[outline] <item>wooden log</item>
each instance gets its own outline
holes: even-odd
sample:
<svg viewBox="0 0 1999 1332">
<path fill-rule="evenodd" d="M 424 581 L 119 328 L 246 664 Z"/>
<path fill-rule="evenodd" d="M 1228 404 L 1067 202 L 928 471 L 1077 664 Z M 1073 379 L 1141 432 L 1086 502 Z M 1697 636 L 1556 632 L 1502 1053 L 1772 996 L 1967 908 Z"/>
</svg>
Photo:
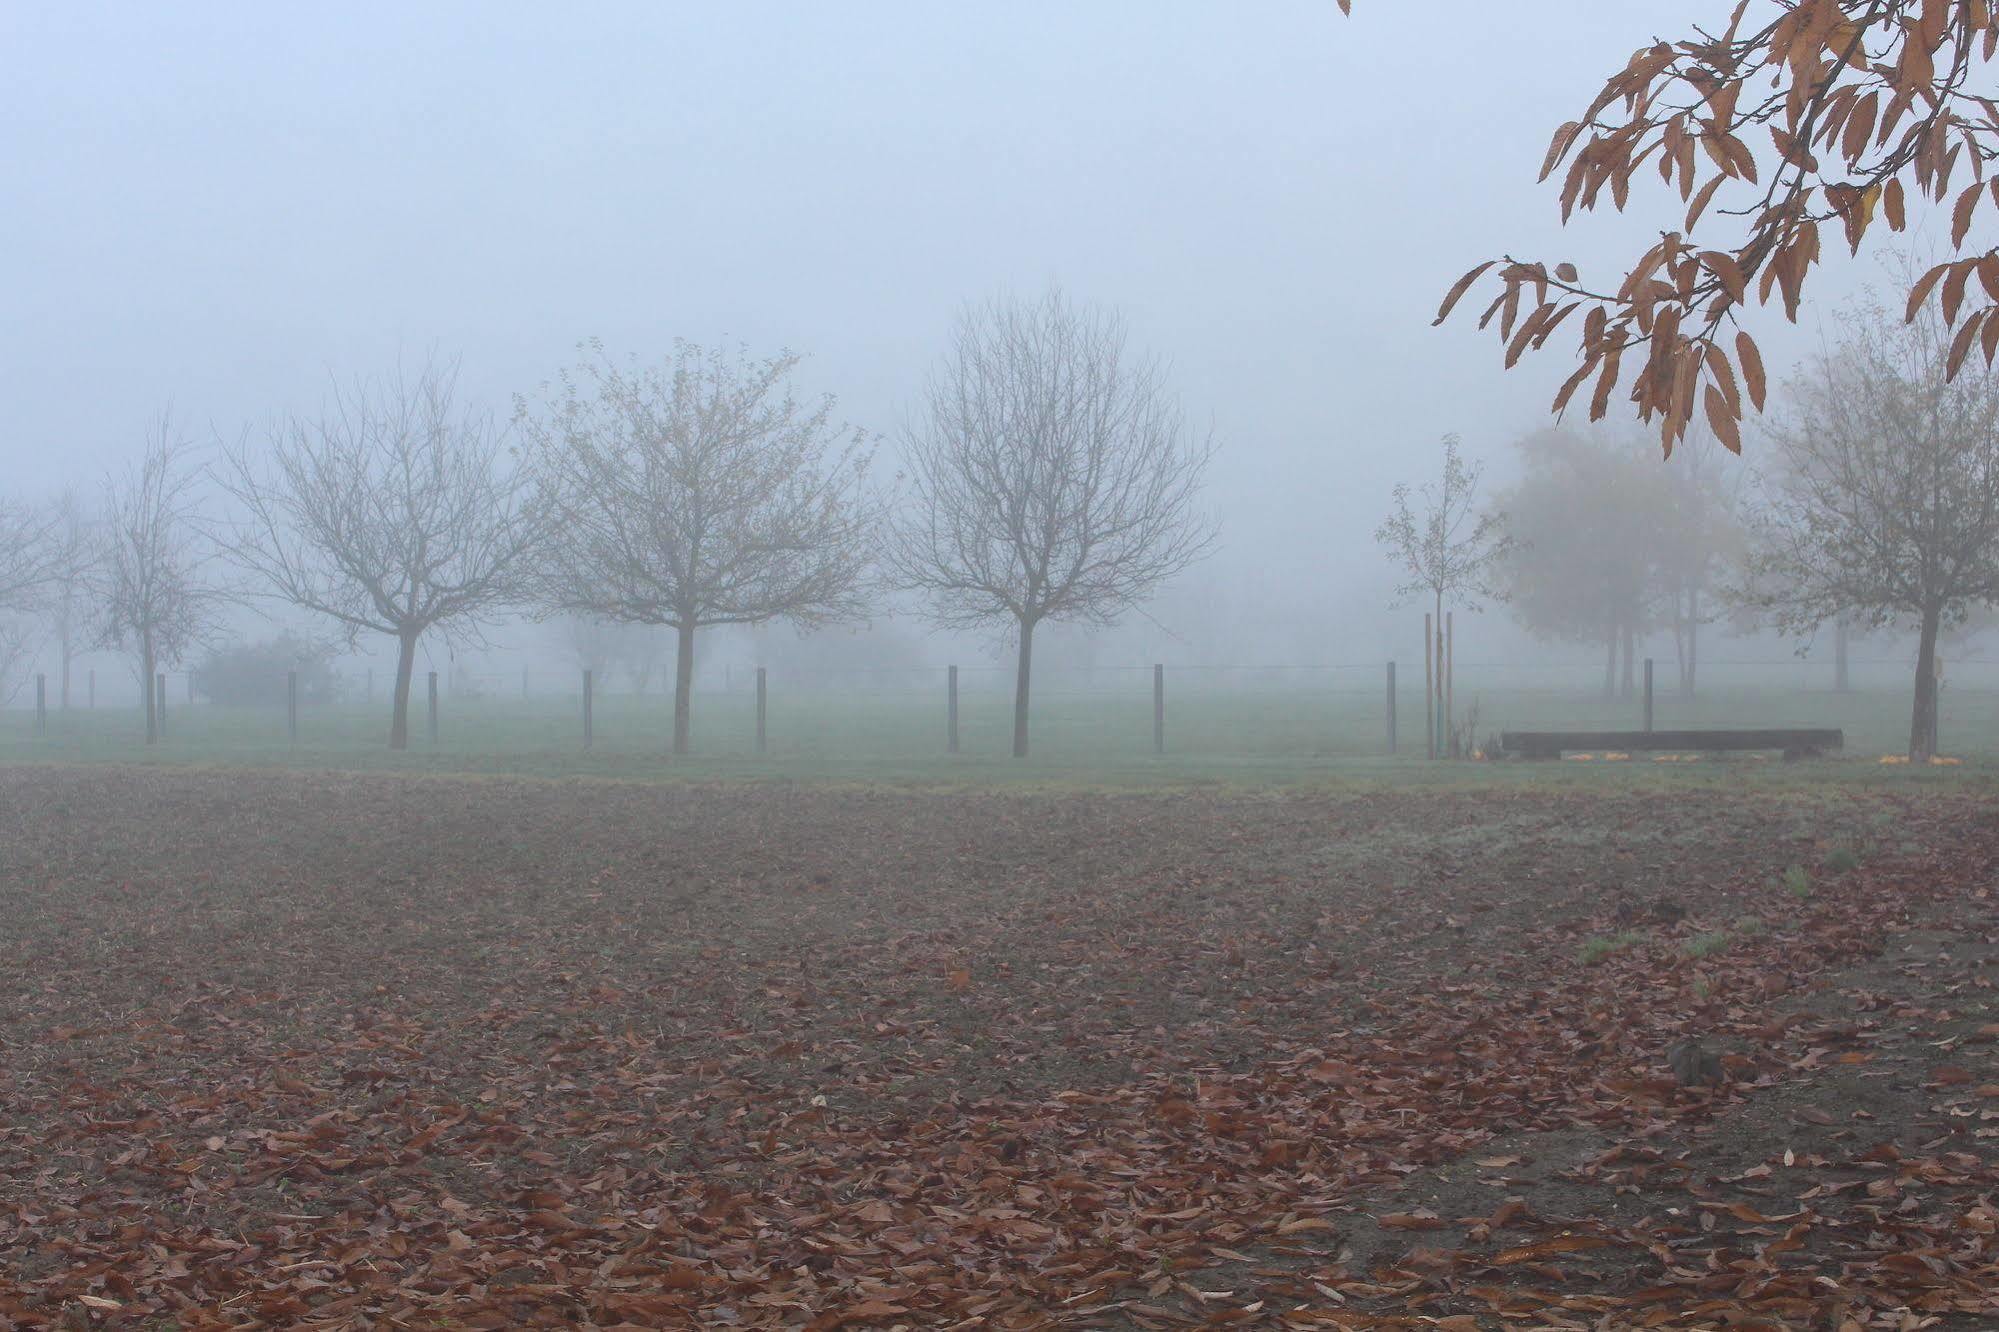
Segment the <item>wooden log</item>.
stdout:
<svg viewBox="0 0 1999 1332">
<path fill-rule="evenodd" d="M 1773 750 L 1786 751 L 1843 750 L 1843 731 L 1836 728 L 1776 728 L 1768 729 L 1669 730 L 1641 731 L 1551 731 L 1502 733 L 1501 742 L 1504 752 L 1530 758 L 1553 758 L 1567 752 L 1598 751 L 1630 751 L 1647 752 L 1686 751 L 1707 752 Z"/>
</svg>

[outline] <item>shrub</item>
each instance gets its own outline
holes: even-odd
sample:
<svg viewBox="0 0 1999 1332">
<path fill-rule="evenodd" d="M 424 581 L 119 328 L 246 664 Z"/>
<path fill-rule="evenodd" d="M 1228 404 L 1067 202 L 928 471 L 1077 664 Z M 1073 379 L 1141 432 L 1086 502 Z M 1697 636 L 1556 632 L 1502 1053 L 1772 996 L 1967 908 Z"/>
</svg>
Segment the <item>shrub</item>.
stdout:
<svg viewBox="0 0 1999 1332">
<path fill-rule="evenodd" d="M 1840 847 L 1832 850 L 1825 858 L 1824 867 L 1828 873 L 1839 874 L 1849 873 L 1859 865 L 1859 857 L 1855 851 L 1846 847 Z"/>
<path fill-rule="evenodd" d="M 334 646 L 288 632 L 265 641 L 215 648 L 192 671 L 195 691 L 215 704 L 233 707 L 284 707 L 287 700 L 287 672 L 297 671 L 300 704 L 330 702 L 338 696 L 338 677 L 331 667 Z"/>
<path fill-rule="evenodd" d="M 1785 870 L 1782 879 L 1784 890 L 1794 898 L 1804 899 L 1812 896 L 1812 886 L 1809 873 L 1801 866 L 1793 865 Z"/>
</svg>

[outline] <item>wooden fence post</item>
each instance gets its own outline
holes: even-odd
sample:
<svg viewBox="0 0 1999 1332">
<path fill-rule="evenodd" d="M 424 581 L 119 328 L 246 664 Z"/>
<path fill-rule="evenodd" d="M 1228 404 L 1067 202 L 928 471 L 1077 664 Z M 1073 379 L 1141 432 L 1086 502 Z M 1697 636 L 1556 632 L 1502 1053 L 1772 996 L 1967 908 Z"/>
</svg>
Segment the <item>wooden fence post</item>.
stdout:
<svg viewBox="0 0 1999 1332">
<path fill-rule="evenodd" d="M 1455 729 L 1454 690 L 1454 610 L 1445 612 L 1445 632 L 1443 686 L 1444 724 L 1447 736 L 1446 745 L 1452 757 L 1458 757 L 1457 735 Z"/>
<path fill-rule="evenodd" d="M 1424 686 L 1424 706 L 1426 726 L 1426 758 L 1433 759 L 1437 757 L 1435 728 L 1436 724 L 1433 671 L 1434 646 L 1431 613 L 1424 613 L 1424 653 L 1425 657 Z"/>
<path fill-rule="evenodd" d="M 428 729 L 430 746 L 436 748 L 439 738 L 438 685 L 438 673 L 433 670 L 428 672 L 427 681 L 428 703 Z"/>
<path fill-rule="evenodd" d="M 1643 686 L 1643 731 L 1650 732 L 1654 730 L 1654 659 L 1647 657 L 1644 661 Z"/>
<path fill-rule="evenodd" d="M 767 669 L 761 665 L 756 668 L 756 752 L 761 755 L 767 751 Z"/>
<path fill-rule="evenodd" d="M 1390 660 L 1386 665 L 1386 711 L 1387 745 L 1388 752 L 1391 756 L 1397 753 L 1396 676 L 1396 663 Z"/>
<path fill-rule="evenodd" d="M 593 670 L 586 668 L 583 673 L 582 717 L 583 723 L 583 747 L 587 752 L 593 745 Z"/>
<path fill-rule="evenodd" d="M 288 743 L 295 747 L 298 741 L 298 672 L 290 669 L 287 673 L 287 707 Z"/>
<path fill-rule="evenodd" d="M 38 735 L 46 734 L 47 728 L 46 695 L 46 678 L 44 674 L 36 673 L 36 709 L 35 732 Z"/>
<path fill-rule="evenodd" d="M 947 753 L 958 753 L 960 744 L 958 682 L 958 666 L 952 665 L 947 667 Z"/>
<path fill-rule="evenodd" d="M 1155 663 L 1153 675 L 1153 690 L 1154 738 L 1155 753 L 1162 756 L 1165 752 L 1165 717 L 1163 663 Z"/>
</svg>

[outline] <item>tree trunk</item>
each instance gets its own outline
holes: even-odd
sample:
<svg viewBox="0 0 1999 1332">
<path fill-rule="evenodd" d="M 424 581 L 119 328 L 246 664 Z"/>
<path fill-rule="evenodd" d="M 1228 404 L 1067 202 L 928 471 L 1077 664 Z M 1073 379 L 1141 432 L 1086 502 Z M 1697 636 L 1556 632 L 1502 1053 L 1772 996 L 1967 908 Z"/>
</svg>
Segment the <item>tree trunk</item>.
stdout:
<svg viewBox="0 0 1999 1332">
<path fill-rule="evenodd" d="M 409 697 L 413 675 L 414 659 L 420 631 L 404 630 L 398 633 L 398 665 L 392 692 L 392 719 L 389 745 L 392 750 L 405 750 L 408 745 L 408 721 Z"/>
<path fill-rule="evenodd" d="M 1602 689 L 1602 697 L 1606 702 L 1615 698 L 1615 681 L 1618 641 L 1618 636 L 1614 625 L 1607 631 L 1607 654 Z"/>
<path fill-rule="evenodd" d="M 1850 692 L 1850 684 L 1847 623 L 1844 617 L 1835 619 L 1834 630 L 1835 670 L 1834 689 L 1836 693 L 1845 694 Z"/>
<path fill-rule="evenodd" d="M 1692 625 L 1692 618 L 1688 608 L 1691 604 L 1692 592 L 1690 588 L 1684 590 L 1676 585 L 1673 596 L 1673 633 L 1680 694 L 1684 697 L 1689 694 L 1688 671 L 1689 637 Z"/>
<path fill-rule="evenodd" d="M 155 684 L 155 654 L 153 640 L 150 629 L 141 633 L 141 686 L 145 701 L 146 743 L 149 747 L 157 742 L 158 732 L 157 702 Z"/>
<path fill-rule="evenodd" d="M 1686 632 L 1686 654 L 1681 683 L 1681 696 L 1689 701 L 1695 697 L 1697 684 L 1699 632 L 1700 626 L 1699 587 L 1691 587 L 1688 593 L 1688 612 Z"/>
<path fill-rule="evenodd" d="M 1939 607 L 1924 610 L 1921 620 L 1909 754 L 1912 763 L 1926 763 L 1936 750 L 1938 730 L 1937 717 L 1937 665 L 1936 648 L 1941 616 Z"/>
<path fill-rule="evenodd" d="M 1028 753 L 1029 737 L 1029 709 L 1033 622 L 1024 618 L 1019 626 L 1012 754 L 1015 758 L 1025 757 Z"/>
<path fill-rule="evenodd" d="M 693 677 L 695 627 L 691 617 L 677 627 L 677 647 L 672 752 L 677 755 L 687 754 L 689 745 L 691 713 L 691 688 Z"/>
<path fill-rule="evenodd" d="M 1635 645 L 1635 631 L 1627 623 L 1622 630 L 1623 657 L 1621 679 L 1621 697 L 1626 700 L 1634 699 L 1636 692 L 1636 687 L 1634 671 Z"/>
<path fill-rule="evenodd" d="M 59 646 L 59 705 L 61 710 L 67 712 L 70 707 L 71 666 L 74 654 L 72 644 L 66 632 Z"/>
</svg>

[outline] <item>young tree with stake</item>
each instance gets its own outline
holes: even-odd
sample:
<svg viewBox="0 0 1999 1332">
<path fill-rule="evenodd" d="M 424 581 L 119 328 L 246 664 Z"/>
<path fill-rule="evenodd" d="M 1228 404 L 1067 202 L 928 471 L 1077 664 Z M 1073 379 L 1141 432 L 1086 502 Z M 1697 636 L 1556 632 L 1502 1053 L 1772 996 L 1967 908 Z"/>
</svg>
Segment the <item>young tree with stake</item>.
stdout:
<svg viewBox="0 0 1999 1332">
<path fill-rule="evenodd" d="M 1425 653 L 1436 656 L 1435 637 L 1443 635 L 1446 598 L 1460 598 L 1470 612 L 1480 609 L 1474 598 L 1504 599 L 1489 577 L 1494 567 L 1505 556 L 1510 544 L 1501 514 L 1478 505 L 1483 465 L 1463 459 L 1457 434 L 1445 435 L 1443 464 L 1438 481 L 1424 483 L 1419 489 L 1421 513 L 1413 506 L 1411 489 L 1405 482 L 1394 489 L 1392 512 L 1376 531 L 1376 539 L 1403 568 L 1408 578 L 1395 589 L 1399 597 L 1427 596 L 1433 601 L 1435 633 Z M 1425 703 L 1433 717 L 1446 694 L 1445 662 L 1437 656 L 1433 677 L 1436 696 Z M 1456 720 L 1446 717 L 1445 732 L 1448 738 Z"/>
<path fill-rule="evenodd" d="M 425 632 L 476 636 L 482 621 L 522 598 L 544 530 L 527 471 L 510 465 L 501 432 L 487 415 L 456 403 L 454 368 L 428 366 L 412 380 L 402 375 L 334 391 L 318 419 L 287 418 L 272 430 L 261 456 L 240 445 L 226 452 L 219 480 L 242 508 L 241 530 L 230 557 L 276 599 L 328 617 L 352 640 L 365 632 L 393 635 L 399 647 L 388 745 L 407 748 L 409 697 L 417 648 Z"/>
<path fill-rule="evenodd" d="M 794 397 L 789 383 L 800 358 L 787 351 L 759 361 L 682 341 L 663 365 L 616 364 L 589 342 L 594 357 L 561 378 L 544 411 L 517 410 L 531 447 L 541 494 L 561 532 L 538 569 L 538 600 L 545 609 L 627 623 L 671 627 L 677 638 L 672 752 L 688 752 L 696 631 L 711 626 L 785 621 L 805 627 L 863 616 L 874 513 L 864 488 L 872 450 L 863 432 L 833 422 L 831 395 L 807 404 Z"/>
<path fill-rule="evenodd" d="M 998 299 L 961 315 L 949 355 L 930 381 L 921 419 L 907 437 L 911 509 L 891 534 L 885 559 L 895 584 L 925 597 L 930 620 L 949 628 L 1000 627 L 1016 639 L 1017 664 L 1012 753 L 1027 754 L 1032 642 L 1038 624 L 1065 619 L 1108 626 L 1209 550 L 1215 527 L 1195 506 L 1213 443 L 1191 437 L 1154 361 L 1129 354 L 1124 321 L 1112 312 L 1075 307 L 1053 291 L 1039 302 Z"/>
</svg>

